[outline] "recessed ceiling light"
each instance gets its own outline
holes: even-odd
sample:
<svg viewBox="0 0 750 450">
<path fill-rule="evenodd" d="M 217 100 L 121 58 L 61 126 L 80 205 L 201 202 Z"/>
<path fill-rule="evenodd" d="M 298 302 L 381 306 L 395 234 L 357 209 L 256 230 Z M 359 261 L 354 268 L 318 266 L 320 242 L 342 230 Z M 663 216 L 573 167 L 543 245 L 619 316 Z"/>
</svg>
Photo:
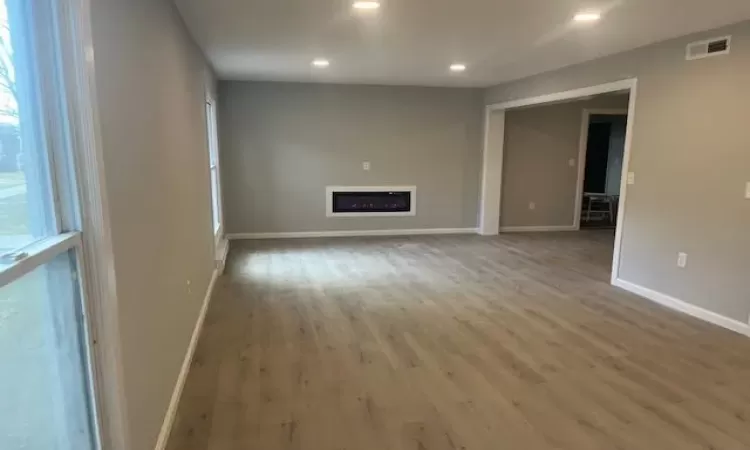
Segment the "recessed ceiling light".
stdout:
<svg viewBox="0 0 750 450">
<path fill-rule="evenodd" d="M 466 70 L 466 65 L 464 64 L 459 63 L 455 63 L 450 66 L 450 70 L 453 72 L 462 72 Z"/>
<path fill-rule="evenodd" d="M 580 12 L 573 17 L 576 22 L 593 22 L 597 21 L 601 18 L 601 14 L 597 12 Z"/>
<path fill-rule="evenodd" d="M 330 65 L 330 61 L 326 59 L 314 59 L 311 64 L 315 67 L 320 68 L 325 68 L 329 66 Z"/>
<path fill-rule="evenodd" d="M 379 8 L 380 8 L 380 3 L 376 1 L 357 1 L 353 3 L 353 8 L 363 10 L 375 10 Z"/>
</svg>

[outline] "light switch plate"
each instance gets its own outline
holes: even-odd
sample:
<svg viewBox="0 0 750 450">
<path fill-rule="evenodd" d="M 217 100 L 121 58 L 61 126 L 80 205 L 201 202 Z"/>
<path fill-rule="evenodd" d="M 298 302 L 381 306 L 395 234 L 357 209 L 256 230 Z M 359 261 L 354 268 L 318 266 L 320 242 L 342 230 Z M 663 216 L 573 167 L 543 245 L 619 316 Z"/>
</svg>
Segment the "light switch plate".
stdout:
<svg viewBox="0 0 750 450">
<path fill-rule="evenodd" d="M 678 267 L 682 268 L 686 268 L 688 255 L 685 253 L 681 252 L 679 253 L 678 254 L 678 258 L 677 263 Z"/>
<path fill-rule="evenodd" d="M 572 157 L 569 161 L 569 166 L 571 167 L 575 167 L 576 165 L 576 160 L 573 158 Z"/>
<path fill-rule="evenodd" d="M 630 185 L 634 185 L 635 183 L 635 173 L 633 172 L 628 172 L 627 177 L 627 184 Z"/>
<path fill-rule="evenodd" d="M 536 204 L 534 202 L 530 202 L 529 205 L 529 209 L 531 210 L 535 210 L 536 208 Z"/>
<path fill-rule="evenodd" d="M 747 182 L 746 185 L 745 197 L 746 199 L 750 199 L 750 182 Z"/>
</svg>

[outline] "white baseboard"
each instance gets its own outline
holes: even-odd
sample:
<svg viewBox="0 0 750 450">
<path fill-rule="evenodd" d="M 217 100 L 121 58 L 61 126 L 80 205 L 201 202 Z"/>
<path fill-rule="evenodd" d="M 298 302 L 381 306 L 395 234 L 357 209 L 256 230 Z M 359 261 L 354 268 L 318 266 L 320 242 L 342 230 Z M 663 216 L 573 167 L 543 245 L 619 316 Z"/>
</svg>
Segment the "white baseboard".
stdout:
<svg viewBox="0 0 750 450">
<path fill-rule="evenodd" d="M 750 324 L 741 322 L 721 315 L 678 299 L 662 293 L 619 279 L 615 279 L 612 284 L 623 289 L 652 301 L 666 307 L 689 315 L 702 320 L 750 337 Z"/>
<path fill-rule="evenodd" d="M 195 351 L 198 343 L 217 279 L 221 273 L 217 268 L 213 272 L 199 315 L 194 328 L 190 343 L 184 358 L 183 362 L 160 432 L 156 443 L 155 450 L 165 450 L 174 422 L 182 393 L 187 379 Z"/>
<path fill-rule="evenodd" d="M 216 261 L 216 268 L 219 275 L 224 274 L 225 265 L 229 249 L 229 242 L 227 238 L 223 237 L 219 242 L 217 252 Z"/>
<path fill-rule="evenodd" d="M 304 238 L 337 237 L 354 237 L 377 236 L 400 236 L 423 235 L 462 234 L 476 234 L 478 229 L 472 228 L 442 228 L 438 229 L 400 229 L 378 230 L 357 230 L 335 231 L 292 232 L 270 233 L 235 233 L 226 235 L 229 240 L 256 239 L 281 239 Z"/>
<path fill-rule="evenodd" d="M 562 226 L 512 226 L 500 227 L 499 232 L 548 232 L 571 231 L 577 231 L 580 229 L 574 225 L 566 225 Z"/>
</svg>

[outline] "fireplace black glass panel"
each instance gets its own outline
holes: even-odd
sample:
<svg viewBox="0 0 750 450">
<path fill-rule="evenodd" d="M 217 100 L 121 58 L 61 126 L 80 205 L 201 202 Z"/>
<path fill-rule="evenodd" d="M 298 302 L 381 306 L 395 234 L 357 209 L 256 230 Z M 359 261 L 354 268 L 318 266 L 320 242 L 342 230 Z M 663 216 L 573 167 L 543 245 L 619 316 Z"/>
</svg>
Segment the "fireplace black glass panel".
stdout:
<svg viewBox="0 0 750 450">
<path fill-rule="evenodd" d="M 333 213 L 365 213 L 388 212 L 409 212 L 411 209 L 411 192 L 407 191 L 385 191 L 381 192 L 333 192 Z"/>
</svg>

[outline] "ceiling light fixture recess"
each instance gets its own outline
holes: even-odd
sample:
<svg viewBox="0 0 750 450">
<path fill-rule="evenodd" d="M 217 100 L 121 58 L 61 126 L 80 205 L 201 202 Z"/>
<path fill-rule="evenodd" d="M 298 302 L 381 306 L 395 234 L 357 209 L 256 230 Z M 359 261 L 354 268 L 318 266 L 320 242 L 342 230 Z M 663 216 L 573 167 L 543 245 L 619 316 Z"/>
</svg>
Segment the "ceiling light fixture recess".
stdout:
<svg viewBox="0 0 750 450">
<path fill-rule="evenodd" d="M 325 68 L 329 66 L 330 66 L 330 61 L 326 59 L 318 58 L 320 59 L 314 59 L 311 64 L 315 67 L 318 68 Z"/>
<path fill-rule="evenodd" d="M 575 22 L 593 22 L 598 21 L 601 17 L 601 13 L 596 12 L 587 11 L 589 12 L 578 12 L 574 17 Z"/>
<path fill-rule="evenodd" d="M 353 8 L 361 10 L 375 10 L 379 8 L 380 8 L 380 3 L 376 1 L 357 1 L 353 3 Z"/>
<path fill-rule="evenodd" d="M 455 63 L 450 66 L 450 70 L 453 72 L 462 72 L 466 70 L 466 65 L 464 64 L 459 63 Z"/>
</svg>

